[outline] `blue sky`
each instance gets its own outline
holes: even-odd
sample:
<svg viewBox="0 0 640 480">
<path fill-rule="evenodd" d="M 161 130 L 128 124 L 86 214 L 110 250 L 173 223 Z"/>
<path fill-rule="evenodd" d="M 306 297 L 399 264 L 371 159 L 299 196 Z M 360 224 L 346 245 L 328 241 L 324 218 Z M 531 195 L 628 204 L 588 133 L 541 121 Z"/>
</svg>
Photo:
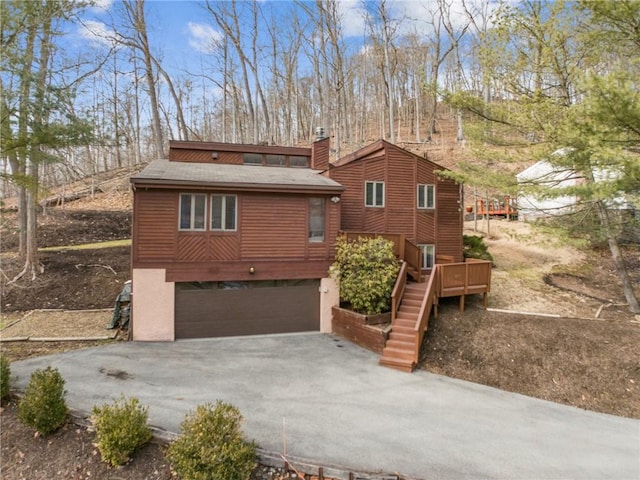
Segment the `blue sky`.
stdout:
<svg viewBox="0 0 640 480">
<path fill-rule="evenodd" d="M 200 55 L 206 52 L 209 39 L 221 36 L 220 32 L 214 28 L 211 15 L 205 11 L 204 1 L 174 0 L 147 0 L 146 5 L 147 26 L 154 52 L 162 54 L 164 63 L 174 68 L 183 69 L 194 62 L 199 62 Z M 408 31 L 412 30 L 425 31 L 431 18 L 430 12 L 437 7 L 436 0 L 387 0 L 387 6 L 395 17 L 404 19 L 401 26 L 402 30 Z M 84 25 L 78 25 L 72 34 L 82 41 L 96 42 L 95 33 L 109 30 L 110 16 L 114 14 L 120 6 L 118 0 L 97 0 L 97 6 L 90 9 L 83 15 Z M 348 43 L 361 45 L 366 31 L 365 23 L 362 13 L 363 6 L 361 0 L 340 0 L 338 4 L 342 18 L 344 35 Z M 286 16 L 278 18 L 278 11 L 294 7 L 293 0 L 259 0 L 262 5 L 274 11 L 275 18 L 287 22 Z M 461 0 L 454 0 L 452 12 L 454 23 L 462 22 L 464 16 L 460 7 Z M 469 4 L 478 3 L 478 0 L 464 0 Z"/>
</svg>

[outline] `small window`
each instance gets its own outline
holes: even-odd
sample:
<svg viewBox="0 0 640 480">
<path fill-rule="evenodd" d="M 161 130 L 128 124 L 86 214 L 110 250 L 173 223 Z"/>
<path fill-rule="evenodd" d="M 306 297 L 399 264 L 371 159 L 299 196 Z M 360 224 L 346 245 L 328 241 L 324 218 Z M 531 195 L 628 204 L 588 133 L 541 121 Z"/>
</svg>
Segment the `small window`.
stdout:
<svg viewBox="0 0 640 480">
<path fill-rule="evenodd" d="M 269 166 L 286 166 L 286 159 L 285 155 L 270 154 L 266 154 L 266 165 Z"/>
<path fill-rule="evenodd" d="M 192 230 L 198 231 L 205 230 L 206 195 L 202 194 L 180 194 L 180 210 L 179 229 L 187 231 Z"/>
<path fill-rule="evenodd" d="M 384 182 L 365 182 L 365 206 L 370 207 L 384 207 Z"/>
<path fill-rule="evenodd" d="M 256 153 L 243 153 L 243 162 L 244 164 L 253 165 L 262 165 L 263 161 L 262 154 Z"/>
<path fill-rule="evenodd" d="M 304 156 L 290 156 L 289 159 L 289 166 L 292 167 L 302 167 L 307 168 L 309 165 L 309 158 Z"/>
<path fill-rule="evenodd" d="M 309 242 L 323 242 L 325 239 L 325 198 L 313 197 L 309 199 L 309 237 L 308 235 Z"/>
<path fill-rule="evenodd" d="M 417 187 L 417 207 L 420 209 L 431 209 L 435 208 L 435 185 L 427 185 L 419 184 Z"/>
<path fill-rule="evenodd" d="M 236 195 L 217 195 L 215 194 L 211 196 L 211 230 L 226 231 L 236 231 L 237 199 Z"/>
<path fill-rule="evenodd" d="M 421 244 L 417 246 L 420 248 L 422 255 L 422 269 L 428 269 L 433 268 L 435 261 L 435 246 L 431 244 Z"/>
</svg>

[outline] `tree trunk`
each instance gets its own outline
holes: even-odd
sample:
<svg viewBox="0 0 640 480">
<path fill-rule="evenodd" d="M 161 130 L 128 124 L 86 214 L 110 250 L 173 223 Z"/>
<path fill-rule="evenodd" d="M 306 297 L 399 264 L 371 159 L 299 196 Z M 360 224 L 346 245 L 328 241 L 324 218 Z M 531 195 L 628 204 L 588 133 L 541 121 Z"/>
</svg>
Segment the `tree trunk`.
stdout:
<svg viewBox="0 0 640 480">
<path fill-rule="evenodd" d="M 625 264 L 624 258 L 621 251 L 614 232 L 610 222 L 608 211 L 606 207 L 601 201 L 597 201 L 596 206 L 597 214 L 606 237 L 615 267 L 618 278 L 621 283 L 623 291 L 631 312 L 635 314 L 640 314 L 640 305 L 637 298 Z"/>
</svg>

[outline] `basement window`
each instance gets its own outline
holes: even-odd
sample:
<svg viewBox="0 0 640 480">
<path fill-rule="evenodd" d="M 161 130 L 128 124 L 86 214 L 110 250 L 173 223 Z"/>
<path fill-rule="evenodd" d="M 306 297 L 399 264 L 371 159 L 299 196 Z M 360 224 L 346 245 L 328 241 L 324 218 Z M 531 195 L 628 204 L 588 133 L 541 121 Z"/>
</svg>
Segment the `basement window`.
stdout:
<svg viewBox="0 0 640 480">
<path fill-rule="evenodd" d="M 422 265 L 422 269 L 430 269 L 434 267 L 435 261 L 435 246 L 432 244 L 420 244 L 416 246 L 418 246 L 421 251 Z"/>
</svg>

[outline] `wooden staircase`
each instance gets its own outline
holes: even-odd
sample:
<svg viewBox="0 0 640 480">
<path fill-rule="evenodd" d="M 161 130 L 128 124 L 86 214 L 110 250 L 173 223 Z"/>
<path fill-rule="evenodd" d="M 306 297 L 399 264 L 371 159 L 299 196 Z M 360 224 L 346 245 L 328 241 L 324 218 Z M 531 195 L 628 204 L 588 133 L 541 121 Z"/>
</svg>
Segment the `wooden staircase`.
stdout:
<svg viewBox="0 0 640 480">
<path fill-rule="evenodd" d="M 412 372 L 416 365 L 415 360 L 415 346 L 419 341 L 420 333 L 416 326 L 419 321 L 420 308 L 426 293 L 427 283 L 407 283 L 400 307 L 392 324 L 392 328 L 378 364 L 407 372 Z"/>
</svg>

